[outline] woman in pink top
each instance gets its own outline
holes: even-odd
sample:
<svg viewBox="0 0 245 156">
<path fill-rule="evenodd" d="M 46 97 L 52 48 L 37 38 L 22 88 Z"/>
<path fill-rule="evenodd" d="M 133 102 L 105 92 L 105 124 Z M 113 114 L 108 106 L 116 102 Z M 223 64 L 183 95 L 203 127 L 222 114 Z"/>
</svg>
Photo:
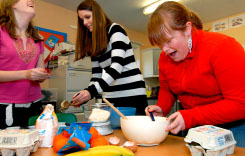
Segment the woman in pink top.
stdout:
<svg viewBox="0 0 245 156">
<path fill-rule="evenodd" d="M 35 11 L 34 0 L 1 0 L 0 9 L 0 129 L 2 129 L 11 126 L 27 126 L 29 117 L 31 116 L 40 114 L 40 106 L 41 91 L 39 83 L 48 78 L 48 74 L 44 68 L 44 62 L 43 55 L 44 49 L 42 44 L 42 40 L 39 36 L 37 30 L 33 28 L 32 20 L 35 15 Z"/>
<path fill-rule="evenodd" d="M 202 30 L 201 22 L 195 17 L 193 21 L 193 13 L 180 3 L 169 1 L 160 5 L 152 15 L 148 24 L 148 35 L 151 43 L 160 47 L 163 51 L 160 56 L 159 63 L 159 73 L 160 89 L 158 97 L 157 105 L 151 105 L 146 109 L 146 113 L 152 112 L 156 115 L 161 116 L 166 116 L 170 111 L 177 98 L 184 110 L 180 110 L 170 115 L 167 119 L 173 122 L 165 129 L 175 134 L 182 130 L 186 130 L 193 127 L 203 125 L 217 125 L 232 131 L 238 146 L 245 147 L 245 69 L 245 53 L 243 47 L 233 38 L 219 33 L 211 32 L 207 32 Z"/>
</svg>

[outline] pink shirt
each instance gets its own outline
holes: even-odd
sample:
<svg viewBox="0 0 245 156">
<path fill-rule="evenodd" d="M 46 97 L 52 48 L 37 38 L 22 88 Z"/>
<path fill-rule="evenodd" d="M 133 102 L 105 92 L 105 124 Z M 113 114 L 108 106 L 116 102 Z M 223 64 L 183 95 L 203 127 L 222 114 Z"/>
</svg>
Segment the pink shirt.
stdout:
<svg viewBox="0 0 245 156">
<path fill-rule="evenodd" d="M 23 43 L 21 39 L 19 39 L 16 41 L 11 38 L 7 31 L 0 26 L 0 71 L 12 71 L 25 70 L 35 68 L 40 55 L 44 52 L 44 50 L 42 42 L 35 43 L 33 39 L 28 38 L 26 48 L 26 50 L 22 51 Z M 39 83 L 35 81 L 25 80 L 16 80 L 18 81 L 4 82 L 0 82 L 0 103 L 28 103 L 36 100 L 41 98 L 41 91 Z"/>
</svg>

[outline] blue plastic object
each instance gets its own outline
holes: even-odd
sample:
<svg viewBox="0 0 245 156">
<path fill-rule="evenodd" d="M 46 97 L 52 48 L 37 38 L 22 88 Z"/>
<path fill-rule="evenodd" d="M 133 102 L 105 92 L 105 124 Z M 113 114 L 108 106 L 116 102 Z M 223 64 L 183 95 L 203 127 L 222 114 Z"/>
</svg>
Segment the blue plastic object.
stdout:
<svg viewBox="0 0 245 156">
<path fill-rule="evenodd" d="M 120 126 L 120 117 L 113 109 L 111 112 L 110 119 L 111 127 L 114 129 L 118 129 L 122 128 Z M 136 108 L 132 107 L 116 107 L 123 115 L 128 116 L 134 116 L 136 113 Z"/>
</svg>

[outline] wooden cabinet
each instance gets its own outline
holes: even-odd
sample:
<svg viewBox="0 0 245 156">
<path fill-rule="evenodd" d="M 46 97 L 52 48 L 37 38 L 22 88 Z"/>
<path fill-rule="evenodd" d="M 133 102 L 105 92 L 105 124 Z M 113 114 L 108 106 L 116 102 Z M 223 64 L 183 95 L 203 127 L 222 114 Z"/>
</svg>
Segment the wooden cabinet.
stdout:
<svg viewBox="0 0 245 156">
<path fill-rule="evenodd" d="M 156 48 L 151 48 L 143 50 L 142 55 L 143 74 L 145 78 L 150 77 L 157 77 L 159 76 L 159 72 L 157 71 L 159 71 L 158 62 L 160 56 L 161 50 L 162 49 Z"/>
</svg>

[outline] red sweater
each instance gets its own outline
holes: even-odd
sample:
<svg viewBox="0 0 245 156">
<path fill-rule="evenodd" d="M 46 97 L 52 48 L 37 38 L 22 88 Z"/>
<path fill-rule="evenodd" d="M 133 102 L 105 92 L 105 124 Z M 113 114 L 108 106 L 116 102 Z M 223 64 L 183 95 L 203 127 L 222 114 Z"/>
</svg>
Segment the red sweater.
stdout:
<svg viewBox="0 0 245 156">
<path fill-rule="evenodd" d="M 184 61 L 180 62 L 175 62 L 170 59 L 162 52 L 159 61 L 159 70 L 160 88 L 157 105 L 161 107 L 165 116 L 169 113 L 177 97 L 184 109 L 179 111 L 182 115 L 184 119 L 186 129 L 199 125 L 212 124 L 210 125 L 222 124 L 241 119 L 245 119 L 245 53 L 243 47 L 236 41 L 232 38 L 218 33 L 208 32 L 200 30 L 192 30 L 193 47 L 192 50 Z"/>
</svg>

